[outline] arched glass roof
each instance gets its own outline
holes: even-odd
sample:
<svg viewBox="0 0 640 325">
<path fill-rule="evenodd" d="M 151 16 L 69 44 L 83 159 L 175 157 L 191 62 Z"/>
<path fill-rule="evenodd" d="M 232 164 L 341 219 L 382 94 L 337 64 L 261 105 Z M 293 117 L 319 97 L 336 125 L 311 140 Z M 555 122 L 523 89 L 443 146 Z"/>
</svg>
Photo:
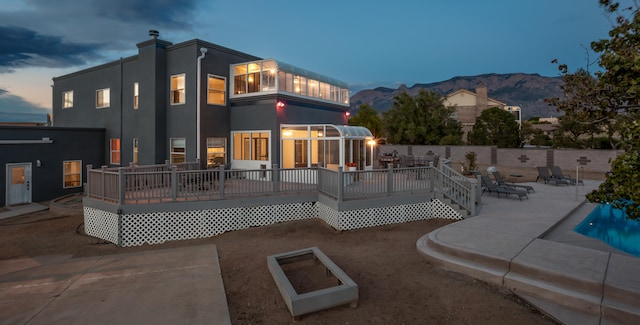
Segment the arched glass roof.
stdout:
<svg viewBox="0 0 640 325">
<path fill-rule="evenodd" d="M 356 138 L 369 137 L 373 137 L 372 133 L 367 128 L 360 126 L 338 125 L 325 125 L 328 127 L 333 127 L 337 129 L 342 137 L 349 138 L 358 137 Z"/>
</svg>

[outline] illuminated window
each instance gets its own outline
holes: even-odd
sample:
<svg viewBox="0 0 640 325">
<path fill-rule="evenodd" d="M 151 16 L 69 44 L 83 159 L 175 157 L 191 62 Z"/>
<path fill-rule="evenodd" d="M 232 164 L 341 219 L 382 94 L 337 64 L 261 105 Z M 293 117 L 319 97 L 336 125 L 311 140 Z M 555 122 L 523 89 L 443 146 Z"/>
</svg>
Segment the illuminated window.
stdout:
<svg viewBox="0 0 640 325">
<path fill-rule="evenodd" d="M 232 91 L 229 96 L 232 98 L 240 96 L 255 95 L 261 95 L 261 93 L 269 93 L 282 92 L 304 97 L 309 97 L 335 103 L 347 106 L 349 102 L 347 85 L 335 80 L 298 68 L 272 60 L 261 60 L 256 61 L 232 65 L 231 71 L 232 75 L 231 84 Z"/>
<path fill-rule="evenodd" d="M 185 104 L 185 74 L 175 75 L 171 77 L 171 105 L 181 104 Z"/>
<path fill-rule="evenodd" d="M 170 140 L 170 155 L 171 163 L 186 163 L 186 142 L 185 138 L 175 138 Z"/>
<path fill-rule="evenodd" d="M 110 160 L 111 164 L 118 165 L 120 164 L 120 139 L 118 138 L 112 138 L 110 141 Z"/>
<path fill-rule="evenodd" d="M 63 188 L 74 188 L 82 186 L 82 160 L 75 160 L 71 161 L 63 161 Z"/>
<path fill-rule="evenodd" d="M 233 132 L 233 158 L 236 160 L 259 160 L 264 161 L 269 160 L 269 132 L 265 131 L 256 131 L 252 132 Z"/>
<path fill-rule="evenodd" d="M 73 106 L 73 91 L 65 91 L 67 92 L 63 92 L 63 108 L 72 108 Z"/>
<path fill-rule="evenodd" d="M 139 107 L 139 84 L 140 83 L 136 82 L 134 84 L 134 90 L 133 88 L 134 93 L 133 100 L 134 98 L 133 107 L 134 109 L 138 109 Z"/>
<path fill-rule="evenodd" d="M 139 143 L 138 138 L 134 138 L 133 141 L 133 163 L 134 165 L 138 165 L 138 160 L 139 146 L 138 148 Z"/>
<path fill-rule="evenodd" d="M 207 168 L 217 167 L 226 163 L 226 138 L 207 138 Z"/>
<path fill-rule="evenodd" d="M 247 92 L 247 87 L 246 82 L 247 78 L 246 74 L 247 70 L 246 64 L 241 64 L 243 65 L 238 65 L 234 67 L 234 94 L 246 94 Z"/>
<path fill-rule="evenodd" d="M 226 105 L 226 78 L 218 76 L 210 75 L 208 77 L 208 84 L 207 103 L 214 105 Z"/>
<path fill-rule="evenodd" d="M 277 66 L 275 61 L 264 61 L 262 64 L 262 74 L 261 87 L 262 87 L 261 91 L 272 91 L 276 89 Z"/>
<path fill-rule="evenodd" d="M 106 89 L 101 89 L 96 91 L 96 108 L 105 108 L 110 106 L 110 89 L 108 88 L 104 88 Z"/>
</svg>

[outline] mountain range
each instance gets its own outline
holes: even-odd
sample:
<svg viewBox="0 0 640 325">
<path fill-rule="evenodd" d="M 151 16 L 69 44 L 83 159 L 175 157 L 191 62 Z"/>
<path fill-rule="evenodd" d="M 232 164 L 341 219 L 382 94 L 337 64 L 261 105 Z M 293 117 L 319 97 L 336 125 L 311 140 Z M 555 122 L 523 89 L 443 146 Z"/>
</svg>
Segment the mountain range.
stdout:
<svg viewBox="0 0 640 325">
<path fill-rule="evenodd" d="M 554 107 L 550 106 L 544 102 L 544 98 L 562 97 L 562 91 L 559 87 L 564 83 L 560 77 L 546 77 L 535 74 L 512 73 L 510 74 L 486 74 L 475 76 L 458 76 L 445 81 L 423 84 L 416 84 L 409 88 L 403 84 L 396 89 L 384 87 L 360 90 L 350 98 L 350 110 L 354 113 L 361 104 L 367 104 L 381 112 L 391 109 L 395 95 L 402 92 L 407 92 L 414 97 L 421 89 L 433 91 L 444 96 L 459 90 L 464 89 L 475 93 L 475 89 L 481 86 L 487 87 L 488 97 L 504 103 L 509 106 L 521 106 L 522 118 L 525 120 L 535 116 L 540 117 L 549 117 L 561 115 Z"/>
</svg>

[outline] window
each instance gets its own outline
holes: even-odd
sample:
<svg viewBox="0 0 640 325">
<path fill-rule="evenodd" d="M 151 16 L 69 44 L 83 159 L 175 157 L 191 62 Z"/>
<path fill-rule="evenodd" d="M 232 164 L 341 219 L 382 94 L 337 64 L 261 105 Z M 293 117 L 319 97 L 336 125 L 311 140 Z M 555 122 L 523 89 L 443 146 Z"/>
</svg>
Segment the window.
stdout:
<svg viewBox="0 0 640 325">
<path fill-rule="evenodd" d="M 118 138 L 112 138 L 110 141 L 110 158 L 111 164 L 118 165 L 120 164 L 120 139 Z"/>
<path fill-rule="evenodd" d="M 261 60 L 257 61 L 234 64 L 229 72 L 233 75 L 229 79 L 231 83 L 230 87 L 231 91 L 228 95 L 232 98 L 283 92 L 292 94 L 301 97 L 308 97 L 328 102 L 338 103 L 342 105 L 348 106 L 349 102 L 347 85 L 333 79 L 325 77 L 321 75 L 272 60 Z"/>
<path fill-rule="evenodd" d="M 233 132 L 233 157 L 237 160 L 260 160 L 265 161 L 269 160 L 269 131 L 256 131 L 252 132 Z"/>
<path fill-rule="evenodd" d="M 170 140 L 170 157 L 171 163 L 186 163 L 186 142 L 185 138 L 174 138 Z"/>
<path fill-rule="evenodd" d="M 134 90 L 133 99 L 133 107 L 134 109 L 138 109 L 139 107 L 139 83 L 137 82 L 135 82 L 133 92 Z"/>
<path fill-rule="evenodd" d="M 180 104 L 185 104 L 185 74 L 180 75 L 176 75 L 171 77 L 171 105 Z"/>
<path fill-rule="evenodd" d="M 71 161 L 63 161 L 63 188 L 70 188 L 81 187 L 82 183 L 82 160 L 73 160 Z"/>
<path fill-rule="evenodd" d="M 65 91 L 67 92 L 63 92 L 63 103 L 62 107 L 65 108 L 72 108 L 73 106 L 73 91 Z"/>
<path fill-rule="evenodd" d="M 226 138 L 207 138 L 207 168 L 213 168 L 222 165 L 226 164 Z"/>
<path fill-rule="evenodd" d="M 96 91 L 96 108 L 105 108 L 110 106 L 110 88 L 104 88 L 106 89 L 101 89 Z"/>
<path fill-rule="evenodd" d="M 133 141 L 133 163 L 134 165 L 138 165 L 138 158 L 139 146 L 138 148 L 139 143 L 138 138 L 134 138 Z"/>
<path fill-rule="evenodd" d="M 226 78 L 218 76 L 210 75 L 208 77 L 208 84 L 207 103 L 214 105 L 226 105 Z"/>
</svg>

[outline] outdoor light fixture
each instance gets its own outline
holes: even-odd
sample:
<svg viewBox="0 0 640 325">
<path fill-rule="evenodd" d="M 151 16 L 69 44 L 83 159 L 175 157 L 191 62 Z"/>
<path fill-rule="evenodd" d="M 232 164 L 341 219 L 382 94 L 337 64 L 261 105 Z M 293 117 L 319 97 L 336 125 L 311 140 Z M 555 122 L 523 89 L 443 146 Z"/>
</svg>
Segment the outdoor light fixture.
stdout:
<svg viewBox="0 0 640 325">
<path fill-rule="evenodd" d="M 276 106 L 276 108 L 281 109 L 283 109 L 285 107 L 285 103 L 282 101 L 277 101 Z"/>
<path fill-rule="evenodd" d="M 347 118 L 351 115 L 350 112 L 346 112 L 345 114 Z"/>
<path fill-rule="evenodd" d="M 374 146 L 376 145 L 376 141 L 372 139 L 373 140 L 369 140 L 368 143 L 369 145 Z"/>
</svg>

